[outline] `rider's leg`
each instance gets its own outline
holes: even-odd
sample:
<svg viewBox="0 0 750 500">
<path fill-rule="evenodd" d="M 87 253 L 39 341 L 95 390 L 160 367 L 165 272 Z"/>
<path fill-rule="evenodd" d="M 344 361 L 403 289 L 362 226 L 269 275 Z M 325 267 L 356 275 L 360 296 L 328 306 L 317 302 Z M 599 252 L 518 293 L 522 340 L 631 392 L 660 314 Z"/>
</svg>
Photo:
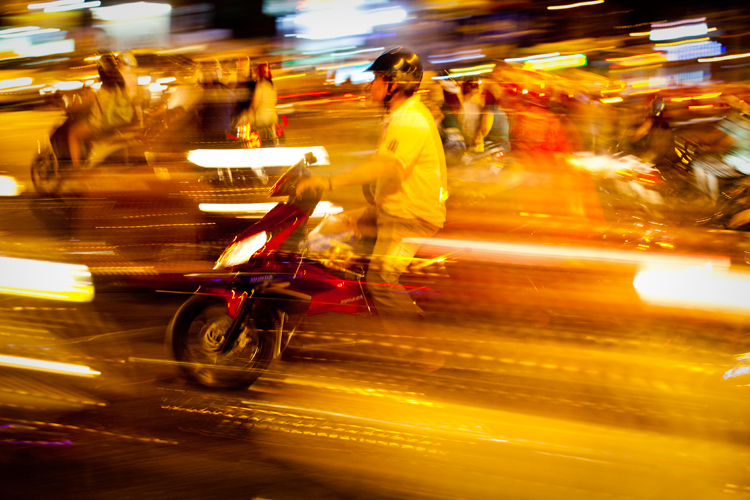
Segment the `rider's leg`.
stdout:
<svg viewBox="0 0 750 500">
<path fill-rule="evenodd" d="M 86 121 L 79 121 L 71 126 L 68 136 L 68 141 L 70 156 L 73 168 L 78 169 L 80 168 L 81 152 L 81 145 L 83 141 L 91 137 L 94 134 Z"/>
<path fill-rule="evenodd" d="M 378 233 L 367 275 L 368 288 L 376 304 L 379 314 L 383 319 L 385 327 L 390 330 L 403 332 L 402 325 L 395 325 L 404 321 L 417 320 L 419 310 L 409 294 L 399 281 L 400 276 L 405 272 L 420 245 L 416 243 L 406 242 L 406 238 L 433 236 L 439 228 L 433 225 L 418 219 L 403 219 L 380 213 L 377 223 Z"/>
</svg>

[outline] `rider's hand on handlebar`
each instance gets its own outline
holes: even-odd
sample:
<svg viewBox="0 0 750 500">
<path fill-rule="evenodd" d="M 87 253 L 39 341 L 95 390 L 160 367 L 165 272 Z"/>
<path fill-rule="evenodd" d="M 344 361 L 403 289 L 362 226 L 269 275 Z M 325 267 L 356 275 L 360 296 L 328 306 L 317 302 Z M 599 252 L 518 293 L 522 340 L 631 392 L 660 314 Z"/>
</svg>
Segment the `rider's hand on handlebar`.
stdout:
<svg viewBox="0 0 750 500">
<path fill-rule="evenodd" d="M 310 176 L 310 177 L 301 179 L 298 183 L 296 188 L 296 192 L 297 196 L 301 195 L 306 191 L 311 190 L 323 192 L 329 189 L 330 185 L 328 177 L 318 176 Z"/>
</svg>

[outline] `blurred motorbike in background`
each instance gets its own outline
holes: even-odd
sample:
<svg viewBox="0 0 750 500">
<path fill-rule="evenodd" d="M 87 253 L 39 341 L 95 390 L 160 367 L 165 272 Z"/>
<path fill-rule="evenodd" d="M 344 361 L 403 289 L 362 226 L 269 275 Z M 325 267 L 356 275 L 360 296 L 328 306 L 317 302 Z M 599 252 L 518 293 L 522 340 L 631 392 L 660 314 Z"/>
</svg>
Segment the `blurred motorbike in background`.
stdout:
<svg viewBox="0 0 750 500">
<path fill-rule="evenodd" d="M 105 164 L 126 167 L 146 165 L 145 147 L 142 141 L 142 129 L 138 126 L 120 127 L 111 134 L 83 144 L 81 169 L 73 170 L 68 143 L 69 128 L 78 121 L 86 119 L 94 90 L 89 87 L 83 86 L 78 89 L 60 92 L 56 101 L 64 112 L 64 120 L 53 127 L 47 140 L 37 140 L 37 150 L 32 160 L 30 172 L 32 182 L 37 192 L 45 197 L 59 194 L 64 182 L 77 172 L 85 172 Z"/>
</svg>

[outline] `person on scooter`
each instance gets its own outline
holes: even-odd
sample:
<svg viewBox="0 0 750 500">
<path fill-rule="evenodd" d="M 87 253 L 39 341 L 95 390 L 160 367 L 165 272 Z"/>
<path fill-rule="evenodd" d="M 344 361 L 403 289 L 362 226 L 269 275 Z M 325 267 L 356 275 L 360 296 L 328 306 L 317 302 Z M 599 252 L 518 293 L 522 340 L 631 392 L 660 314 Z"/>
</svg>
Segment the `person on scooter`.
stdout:
<svg viewBox="0 0 750 500">
<path fill-rule="evenodd" d="M 126 125 L 133 124 L 137 118 L 130 96 L 125 79 L 120 71 L 122 64 L 114 53 L 108 53 L 100 56 L 97 62 L 97 67 L 101 82 L 101 87 L 96 93 L 88 115 L 85 120 L 77 121 L 71 125 L 68 137 L 70 159 L 74 169 L 80 168 L 82 143 L 84 141 L 109 134 L 119 127 Z"/>
<path fill-rule="evenodd" d="M 376 223 L 376 240 L 366 280 L 387 330 L 403 333 L 403 322 L 418 319 L 420 311 L 398 280 L 419 248 L 419 244 L 405 241 L 409 238 L 429 238 L 442 228 L 446 219 L 447 178 L 445 158 L 439 133 L 432 115 L 416 93 L 423 75 L 422 65 L 417 53 L 400 46 L 384 51 L 367 70 L 374 72 L 374 79 L 369 87 L 370 100 L 384 105 L 387 115 L 385 128 L 375 155 L 369 160 L 348 172 L 329 177 L 313 176 L 300 182 L 297 188 L 298 194 L 310 189 L 326 191 L 346 186 L 361 185 L 375 182 L 375 205 L 371 211 Z"/>
<path fill-rule="evenodd" d="M 277 94 L 269 64 L 267 63 L 262 63 L 257 65 L 256 70 L 256 82 L 254 86 L 253 93 L 249 108 L 239 115 L 238 120 L 238 125 L 249 124 L 253 131 L 258 133 L 263 144 L 267 145 L 275 143 L 278 135 L 276 129 L 279 118 L 276 110 L 277 100 Z"/>
</svg>

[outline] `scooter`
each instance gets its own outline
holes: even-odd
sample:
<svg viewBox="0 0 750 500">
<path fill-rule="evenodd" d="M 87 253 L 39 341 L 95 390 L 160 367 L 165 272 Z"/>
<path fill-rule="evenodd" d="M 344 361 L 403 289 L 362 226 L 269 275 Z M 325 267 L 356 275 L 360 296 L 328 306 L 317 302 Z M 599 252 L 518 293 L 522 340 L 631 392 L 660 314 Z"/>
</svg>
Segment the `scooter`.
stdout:
<svg viewBox="0 0 750 500">
<path fill-rule="evenodd" d="M 80 169 L 72 169 L 68 141 L 69 129 L 76 120 L 84 119 L 86 108 L 84 94 L 93 90 L 86 88 L 64 96 L 58 101 L 65 112 L 65 119 L 53 128 L 47 140 L 38 140 L 36 153 L 31 161 L 30 172 L 32 182 L 37 192 L 43 196 L 54 196 L 60 193 L 65 180 L 78 172 L 85 172 L 103 165 L 134 166 L 146 164 L 145 147 L 142 141 L 142 130 L 136 126 L 120 128 L 111 134 L 86 144 L 82 145 Z"/>
<path fill-rule="evenodd" d="M 321 199 L 321 192 L 308 191 L 297 197 L 296 187 L 300 179 L 310 175 L 308 167 L 318 161 L 310 152 L 304 158 L 284 173 L 269 191 L 271 197 L 287 197 L 286 201 L 281 201 L 261 219 L 236 237 L 216 261 L 213 272 L 190 275 L 193 279 L 202 280 L 198 289 L 177 311 L 168 326 L 166 334 L 167 349 L 187 379 L 192 383 L 215 388 L 246 388 L 262 375 L 272 360 L 279 358 L 306 317 L 329 312 L 362 315 L 376 314 L 376 308 L 365 286 L 366 259 L 359 257 L 345 243 L 330 245 L 325 251 L 311 252 L 305 225 Z M 413 259 L 412 268 L 423 272 L 431 266 L 443 267 L 447 255 L 430 259 Z"/>
</svg>

